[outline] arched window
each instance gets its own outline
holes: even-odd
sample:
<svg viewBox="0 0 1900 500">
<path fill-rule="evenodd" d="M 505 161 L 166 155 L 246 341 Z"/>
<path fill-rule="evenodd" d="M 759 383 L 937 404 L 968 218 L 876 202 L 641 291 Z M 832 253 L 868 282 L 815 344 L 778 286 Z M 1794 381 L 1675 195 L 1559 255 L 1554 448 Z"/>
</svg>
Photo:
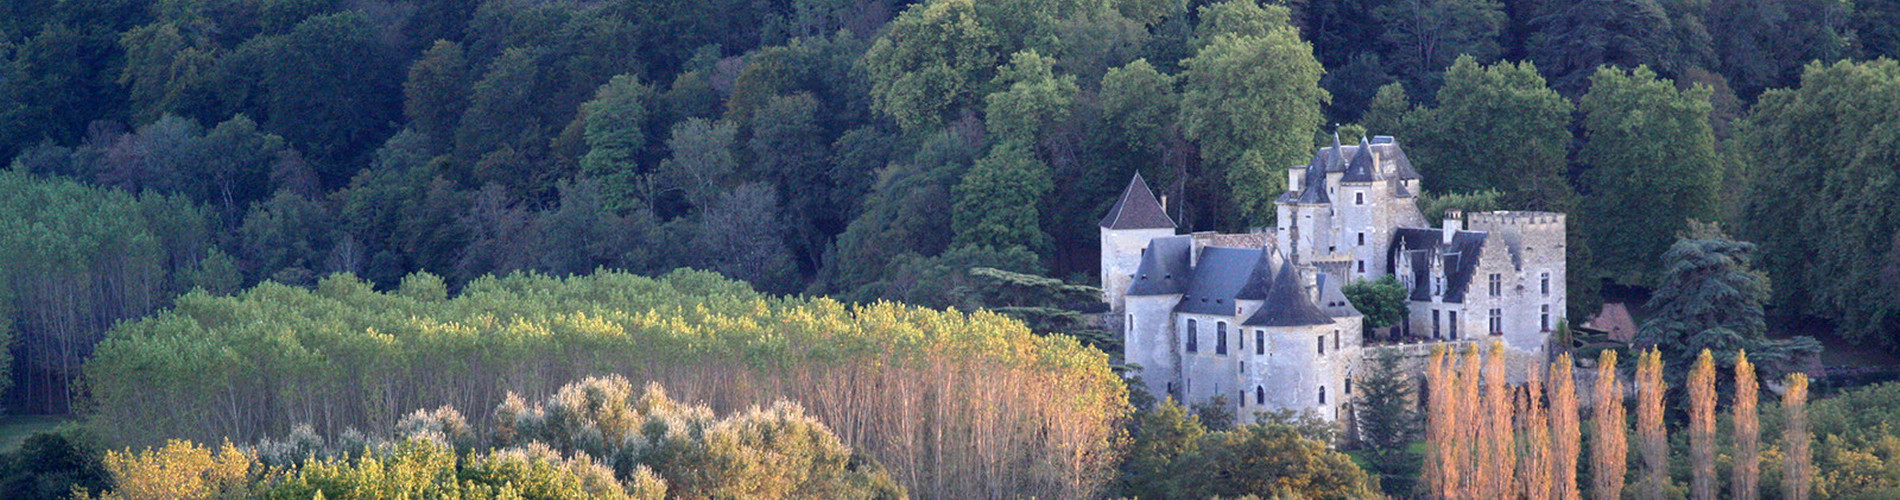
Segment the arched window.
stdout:
<svg viewBox="0 0 1900 500">
<path fill-rule="evenodd" d="M 1228 354 L 1227 329 L 1227 324 L 1224 322 L 1217 322 L 1217 338 L 1216 353 L 1220 355 L 1224 355 Z"/>
<path fill-rule="evenodd" d="M 1197 323 L 1195 319 L 1188 319 L 1186 325 L 1186 351 L 1190 353 L 1198 352 Z"/>
<path fill-rule="evenodd" d="M 1327 403 L 1326 392 L 1326 387 L 1322 385 L 1319 388 L 1318 396 L 1319 404 L 1323 405 Z"/>
<path fill-rule="evenodd" d="M 1256 386 L 1255 397 L 1256 395 L 1256 404 L 1260 405 L 1264 404 L 1264 390 L 1262 386 Z"/>
</svg>

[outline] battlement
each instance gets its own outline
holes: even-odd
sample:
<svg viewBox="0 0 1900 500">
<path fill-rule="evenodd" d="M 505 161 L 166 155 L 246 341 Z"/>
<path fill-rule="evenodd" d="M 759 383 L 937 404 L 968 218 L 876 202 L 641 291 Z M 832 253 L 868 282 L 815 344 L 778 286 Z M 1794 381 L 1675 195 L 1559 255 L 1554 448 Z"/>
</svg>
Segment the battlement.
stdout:
<svg viewBox="0 0 1900 500">
<path fill-rule="evenodd" d="M 1475 230 L 1488 230 L 1492 228 L 1518 227 L 1523 228 L 1535 228 L 1563 226 L 1566 222 L 1566 214 L 1551 212 L 1523 211 L 1493 211 L 1469 213 L 1464 215 L 1466 227 Z"/>
</svg>

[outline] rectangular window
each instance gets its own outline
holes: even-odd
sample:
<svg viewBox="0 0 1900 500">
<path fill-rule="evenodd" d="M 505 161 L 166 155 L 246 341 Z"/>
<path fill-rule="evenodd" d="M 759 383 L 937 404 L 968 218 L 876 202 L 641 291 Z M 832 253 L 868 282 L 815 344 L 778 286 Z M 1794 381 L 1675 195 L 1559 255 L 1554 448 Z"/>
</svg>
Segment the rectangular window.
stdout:
<svg viewBox="0 0 1900 500">
<path fill-rule="evenodd" d="M 1357 272 L 1362 273 L 1366 272 L 1365 265 L 1365 261 L 1359 260 L 1357 263 Z"/>
<path fill-rule="evenodd" d="M 1187 319 L 1186 351 L 1190 353 L 1198 352 L 1197 323 L 1195 319 Z"/>
<path fill-rule="evenodd" d="M 1458 311 L 1447 311 L 1448 317 L 1448 323 L 1450 334 L 1449 338 L 1452 340 L 1458 340 L 1459 336 L 1459 328 Z"/>
<path fill-rule="evenodd" d="M 1540 306 L 1540 331 L 1550 331 L 1550 305 L 1546 304 Z"/>
<path fill-rule="evenodd" d="M 1442 338 L 1441 323 L 1441 316 L 1440 311 L 1434 309 L 1432 312 L 1432 332 L 1433 338 Z"/>
<path fill-rule="evenodd" d="M 1541 291 L 1544 296 L 1548 296 L 1550 293 L 1550 272 L 1545 272 L 1541 274 L 1541 286 L 1540 284 Z"/>
<path fill-rule="evenodd" d="M 1247 362 L 1243 361 L 1239 361 L 1239 373 L 1246 373 Z"/>
<path fill-rule="evenodd" d="M 1333 348 L 1336 350 L 1340 349 L 1340 340 L 1341 334 L 1339 330 L 1335 330 L 1333 337 L 1334 337 Z"/>
<path fill-rule="evenodd" d="M 1489 310 L 1489 330 L 1492 335 L 1502 335 L 1502 318 L 1501 309 L 1494 308 Z"/>
<path fill-rule="evenodd" d="M 1326 351 L 1326 339 L 1325 335 L 1321 335 L 1317 337 L 1317 346 L 1318 354 L 1324 355 Z"/>
<path fill-rule="evenodd" d="M 1264 330 L 1257 330 L 1255 338 L 1256 340 L 1256 355 L 1264 355 L 1266 344 L 1264 336 Z"/>
<path fill-rule="evenodd" d="M 1223 355 L 1228 354 L 1227 338 L 1226 335 L 1227 331 L 1225 322 L 1217 322 L 1217 329 L 1216 333 L 1217 337 L 1216 354 Z"/>
<path fill-rule="evenodd" d="M 1497 273 L 1493 273 L 1489 275 L 1489 289 L 1491 297 L 1496 297 L 1501 296 L 1501 274 Z"/>
<path fill-rule="evenodd" d="M 1364 192 L 1355 192 L 1355 205 L 1364 205 Z"/>
<path fill-rule="evenodd" d="M 1365 233 L 1361 232 L 1357 233 L 1357 237 L 1358 245 L 1363 246 L 1365 245 Z"/>
</svg>

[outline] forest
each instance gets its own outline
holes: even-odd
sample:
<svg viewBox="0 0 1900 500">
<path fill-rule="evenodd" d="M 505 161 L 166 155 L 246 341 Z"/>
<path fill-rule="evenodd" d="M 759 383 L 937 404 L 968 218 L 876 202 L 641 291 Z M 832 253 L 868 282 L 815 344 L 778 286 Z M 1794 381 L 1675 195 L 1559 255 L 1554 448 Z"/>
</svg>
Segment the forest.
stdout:
<svg viewBox="0 0 1900 500">
<path fill-rule="evenodd" d="M 1130 395 L 1110 370 L 1117 340 L 1083 321 L 1096 308 L 1097 222 L 1132 175 L 1148 178 L 1184 232 L 1272 227 L 1286 167 L 1305 163 L 1318 145 L 1394 135 L 1424 176 L 1423 208 L 1555 210 L 1569 213 L 1569 318 L 1581 322 L 1606 301 L 1655 304 L 1641 341 L 1662 348 L 1677 387 L 1703 348 L 1728 370 L 1744 350 L 1776 385 L 1813 343 L 1769 341 L 1770 325 L 1806 325 L 1868 352 L 1900 353 L 1900 105 L 1900 0 L 14 0 L 0 3 L 0 357 L 5 414 L 85 414 L 91 433 L 32 441 L 38 457 L 151 445 L 158 455 L 123 454 L 63 485 L 132 477 L 142 460 L 275 464 L 258 443 L 298 435 L 381 434 L 301 455 L 299 475 L 264 482 L 333 481 L 385 467 L 359 450 L 446 476 L 461 495 L 493 495 L 529 479 L 584 497 L 608 480 L 631 492 L 693 484 L 654 466 L 647 476 L 575 463 L 556 432 L 533 445 L 496 438 L 492 414 L 514 392 L 533 402 L 610 371 L 657 381 L 706 424 L 760 407 L 835 436 L 831 455 L 872 457 L 880 472 L 847 468 L 867 495 L 960 496 L 1091 496 L 1183 487 L 1141 475 L 1191 461 L 1245 460 L 1244 449 L 1305 450 L 1306 496 L 1356 496 L 1417 474 L 1356 476 L 1324 436 L 1296 424 L 1226 429 L 1220 417 Z M 1879 485 L 1900 484 L 1900 450 L 1887 435 L 1857 435 L 1836 448 L 1817 437 L 1817 461 Z M 470 442 L 396 432 L 408 412 L 446 407 L 469 414 Z M 887 439 L 928 425 L 1002 439 L 969 449 Z M 941 399 L 960 390 L 1021 396 L 992 409 Z M 1143 441 L 1148 421 L 1175 430 L 1167 442 Z M 1201 496 L 1261 492 L 1203 482 Z M 1010 453 L 1033 466 L 981 470 Z M 704 376 L 659 369 L 676 358 Z M 854 400 L 856 383 L 889 401 Z"/>
</svg>

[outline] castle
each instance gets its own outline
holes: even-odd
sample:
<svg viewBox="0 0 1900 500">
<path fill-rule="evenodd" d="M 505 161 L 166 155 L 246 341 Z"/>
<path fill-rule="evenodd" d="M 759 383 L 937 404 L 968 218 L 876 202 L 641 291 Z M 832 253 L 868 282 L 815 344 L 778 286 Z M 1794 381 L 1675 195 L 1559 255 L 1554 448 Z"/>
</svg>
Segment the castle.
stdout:
<svg viewBox="0 0 1900 500">
<path fill-rule="evenodd" d="M 1175 223 L 1138 173 L 1100 224 L 1101 281 L 1111 324 L 1124 334 L 1125 358 L 1152 394 L 1171 396 L 1185 404 L 1201 404 L 1223 394 L 1241 423 L 1251 422 L 1256 412 L 1281 409 L 1308 410 L 1325 419 L 1349 423 L 1354 379 L 1365 360 L 1385 349 L 1417 361 L 1435 345 L 1501 342 L 1516 377 L 1545 358 L 1545 344 L 1565 311 L 1565 216 L 1559 213 L 1502 211 L 1466 214 L 1447 210 L 1440 228 L 1430 228 L 1418 206 L 1419 176 L 1393 137 L 1377 136 L 1353 146 L 1321 147 L 1309 163 L 1288 169 L 1288 191 L 1276 200 L 1278 227 L 1243 234 L 1177 233 Z M 1346 284 L 1393 274 L 1408 291 L 1408 316 L 1395 327 L 1362 332 L 1362 316 L 1341 291 Z"/>
</svg>

